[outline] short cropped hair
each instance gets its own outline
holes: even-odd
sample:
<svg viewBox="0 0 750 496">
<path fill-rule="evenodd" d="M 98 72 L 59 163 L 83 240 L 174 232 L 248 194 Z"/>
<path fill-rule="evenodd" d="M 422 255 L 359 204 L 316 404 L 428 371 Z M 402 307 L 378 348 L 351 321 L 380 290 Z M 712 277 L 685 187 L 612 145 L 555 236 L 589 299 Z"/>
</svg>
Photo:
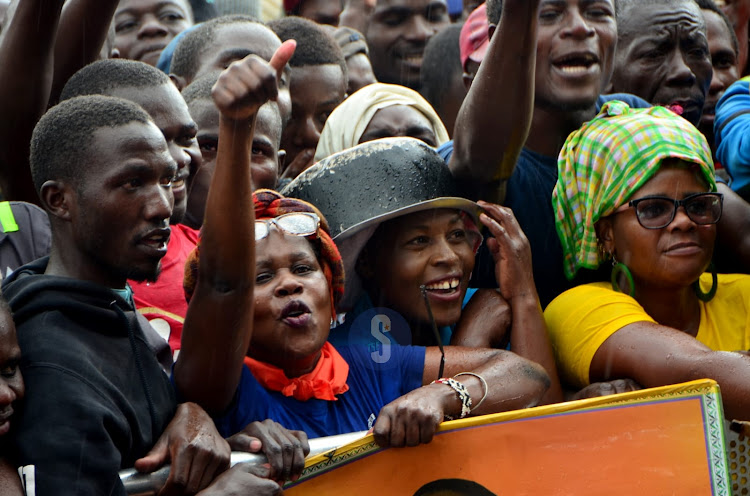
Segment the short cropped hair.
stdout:
<svg viewBox="0 0 750 496">
<path fill-rule="evenodd" d="M 219 15 L 217 9 L 212 0 L 208 1 L 204 0 L 190 0 L 189 2 L 192 13 L 192 16 L 194 23 L 200 23 L 215 18 Z"/>
<path fill-rule="evenodd" d="M 268 25 L 279 37 L 282 42 L 291 39 L 297 40 L 297 47 L 293 56 L 289 62 L 292 67 L 299 67 L 315 65 L 338 64 L 346 77 L 347 73 L 347 64 L 340 47 L 332 35 L 319 25 L 312 21 L 301 17 L 287 17 L 272 21 Z"/>
<path fill-rule="evenodd" d="M 459 41 L 462 25 L 454 24 L 439 32 L 430 39 L 424 51 L 421 73 L 422 84 L 421 89 L 422 96 L 437 110 L 442 108 L 443 98 L 447 96 L 455 73 L 461 74 L 463 70 L 461 65 Z"/>
<path fill-rule="evenodd" d="M 84 95 L 108 95 L 118 88 L 129 87 L 140 88 L 160 86 L 171 82 L 168 76 L 154 67 L 142 62 L 123 59 L 105 59 L 93 63 L 81 69 L 72 76 L 65 85 L 60 96 L 61 101 Z"/>
<path fill-rule="evenodd" d="M 212 89 L 222 72 L 223 71 L 216 70 L 203 75 L 196 79 L 183 90 L 182 95 L 188 105 L 197 100 L 212 100 Z"/>
<path fill-rule="evenodd" d="M 204 100 L 213 104 L 212 88 L 223 71 L 213 71 L 199 77 L 183 90 L 182 96 L 190 107 L 195 101 Z M 274 143 L 277 148 L 280 146 L 280 140 L 282 125 L 282 120 L 278 105 L 274 102 L 267 102 L 258 109 L 258 119 L 266 119 L 271 120 L 270 125 L 278 127 L 279 131 L 276 136 L 276 142 Z"/>
<path fill-rule="evenodd" d="M 481 496 L 497 496 L 480 484 L 474 481 L 462 479 L 439 479 L 424 485 L 415 492 L 413 496 L 428 496 L 436 494 L 443 494 L 447 492 L 454 493 L 462 496 L 466 495 Z"/>
<path fill-rule="evenodd" d="M 732 23 L 720 8 L 715 4 L 713 0 L 695 0 L 701 10 L 707 10 L 718 14 L 724 23 L 731 37 L 735 55 L 739 55 L 739 43 Z"/>
<path fill-rule="evenodd" d="M 503 0 L 486 0 L 486 14 L 489 24 L 493 24 L 497 26 L 499 24 L 502 12 L 502 5 Z"/>
<path fill-rule="evenodd" d="M 170 68 L 170 72 L 176 75 L 190 80 L 194 78 L 199 68 L 199 60 L 204 51 L 214 42 L 217 30 L 223 26 L 234 24 L 252 23 L 264 25 L 261 21 L 251 16 L 238 14 L 234 14 L 215 18 L 197 26 L 189 32 L 185 33 L 176 46 L 174 51 Z"/>
<path fill-rule="evenodd" d="M 628 16 L 631 10 L 645 4 L 645 2 L 652 4 L 665 4 L 669 5 L 674 4 L 678 4 L 691 3 L 696 5 L 699 3 L 694 0 L 612 0 L 615 1 L 617 22 L 619 23 Z"/>
<path fill-rule="evenodd" d="M 200 76 L 183 90 L 182 95 L 188 105 L 192 105 L 195 101 L 204 100 L 213 103 L 212 89 L 222 72 L 217 70 Z M 276 148 L 280 145 L 280 140 L 282 124 L 282 120 L 278 105 L 274 102 L 267 102 L 258 109 L 258 119 L 272 119 L 271 125 L 277 126 L 279 129 L 277 136 Z"/>
<path fill-rule="evenodd" d="M 81 168 L 89 159 L 90 149 L 94 134 L 98 129 L 107 127 L 112 128 L 135 122 L 147 124 L 152 121 L 148 114 L 139 106 L 132 102 L 118 98 L 100 95 L 90 95 L 71 98 L 53 107 L 44 114 L 37 124 L 32 135 L 30 151 L 30 163 L 32 179 L 38 193 L 47 180 L 62 180 L 80 185 Z"/>
</svg>

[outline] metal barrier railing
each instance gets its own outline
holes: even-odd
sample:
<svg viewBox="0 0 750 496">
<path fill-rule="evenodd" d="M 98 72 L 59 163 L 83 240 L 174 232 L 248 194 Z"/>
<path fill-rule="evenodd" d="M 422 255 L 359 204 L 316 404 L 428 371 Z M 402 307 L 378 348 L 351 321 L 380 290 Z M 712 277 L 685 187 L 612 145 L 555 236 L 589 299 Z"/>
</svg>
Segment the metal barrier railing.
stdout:
<svg viewBox="0 0 750 496">
<path fill-rule="evenodd" d="M 155 496 L 164 485 L 169 475 L 170 466 L 167 465 L 153 472 L 144 474 L 132 469 L 128 469 L 118 472 L 124 485 L 127 494 L 131 496 Z M 350 443 L 367 435 L 366 430 L 352 433 L 313 439 L 309 440 L 310 450 L 308 457 L 323 453 Z M 262 464 L 267 462 L 266 457 L 260 454 L 254 454 L 242 452 L 231 452 L 231 465 L 242 463 Z"/>
</svg>

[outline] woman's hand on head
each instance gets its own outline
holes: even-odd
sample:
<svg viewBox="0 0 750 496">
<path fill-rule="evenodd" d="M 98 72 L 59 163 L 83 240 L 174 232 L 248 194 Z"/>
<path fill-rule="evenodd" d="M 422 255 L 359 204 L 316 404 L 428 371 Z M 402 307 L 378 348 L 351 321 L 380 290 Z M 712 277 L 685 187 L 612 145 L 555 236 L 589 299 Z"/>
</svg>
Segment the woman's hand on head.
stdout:
<svg viewBox="0 0 750 496">
<path fill-rule="evenodd" d="M 418 388 L 395 400 L 382 408 L 373 428 L 374 440 L 382 447 L 395 447 L 414 446 L 430 443 L 438 427 L 444 419 L 446 413 L 456 415 L 461 409 L 461 405 L 454 390 L 442 384 L 432 384 Z"/>
<path fill-rule="evenodd" d="M 242 120 L 252 118 L 261 106 L 270 100 L 275 100 L 278 95 L 278 83 L 284 68 L 293 55 L 296 47 L 296 41 L 287 39 L 276 51 L 269 62 L 253 54 L 233 63 L 222 72 L 212 90 L 214 102 L 223 117 L 235 120 Z"/>
<path fill-rule="evenodd" d="M 508 300 L 520 296 L 530 296 L 537 297 L 533 276 L 530 245 L 511 209 L 479 200 L 479 205 L 485 210 L 480 216 L 480 220 L 490 231 L 493 237 L 487 240 L 487 245 L 495 261 L 495 273 L 501 295 Z"/>
</svg>

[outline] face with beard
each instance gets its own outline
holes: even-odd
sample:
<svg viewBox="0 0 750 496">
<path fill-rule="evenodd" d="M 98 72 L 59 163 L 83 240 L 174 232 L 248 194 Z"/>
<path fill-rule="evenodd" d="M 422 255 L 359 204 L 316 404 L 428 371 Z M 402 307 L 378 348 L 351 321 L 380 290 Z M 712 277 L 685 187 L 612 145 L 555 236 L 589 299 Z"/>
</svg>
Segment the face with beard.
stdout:
<svg viewBox="0 0 750 496">
<path fill-rule="evenodd" d="M 182 222 L 186 209 L 188 192 L 191 185 L 192 179 L 202 163 L 201 152 L 196 139 L 197 127 L 190 114 L 186 103 L 175 85 L 170 82 L 165 84 L 138 88 L 126 86 L 115 88 L 108 92 L 110 96 L 119 97 L 134 102 L 143 108 L 151 117 L 162 133 L 167 142 L 169 151 L 178 167 L 178 173 L 172 184 L 172 193 L 174 197 L 174 203 L 172 217 L 169 223 L 176 224 Z"/>
<path fill-rule="evenodd" d="M 77 185 L 72 185 L 74 200 L 70 202 L 69 218 L 74 244 L 69 249 L 78 251 L 72 257 L 79 261 L 77 271 L 82 278 L 113 288 L 123 288 L 127 279 L 139 281 L 156 279 L 159 272 L 161 259 L 166 254 L 170 231 L 169 222 L 174 202 L 171 186 L 177 172 L 177 166 L 171 157 L 164 136 L 153 123 L 133 122 L 113 128 L 101 128 L 94 132 L 87 165 L 82 172 L 85 176 Z"/>
<path fill-rule="evenodd" d="M 366 33 L 367 42 L 370 48 L 370 58 L 375 75 L 380 82 L 399 84 L 413 88 L 419 88 L 423 53 L 428 40 L 441 29 L 450 25 L 450 20 L 445 0 L 382 0 L 377 3 Z"/>
</svg>

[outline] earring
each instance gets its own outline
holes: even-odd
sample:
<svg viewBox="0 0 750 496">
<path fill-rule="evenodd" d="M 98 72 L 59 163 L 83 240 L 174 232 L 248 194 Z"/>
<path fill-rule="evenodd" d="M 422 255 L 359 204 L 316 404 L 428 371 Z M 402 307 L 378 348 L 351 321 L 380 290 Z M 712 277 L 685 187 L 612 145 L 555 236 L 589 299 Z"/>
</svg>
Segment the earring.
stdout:
<svg viewBox="0 0 750 496">
<path fill-rule="evenodd" d="M 607 252 L 603 244 L 600 240 L 598 240 L 597 245 L 597 249 L 600 261 L 605 261 L 611 257 L 610 253 Z"/>
<path fill-rule="evenodd" d="M 612 262 L 611 283 L 614 290 L 628 295 L 634 298 L 635 295 L 634 282 L 632 275 L 629 269 L 625 264 L 618 262 L 613 252 L 612 255 Z M 628 284 L 629 292 L 625 293 L 619 285 L 618 279 L 620 275 L 624 276 Z"/>
<path fill-rule="evenodd" d="M 711 272 L 712 276 L 712 285 L 710 289 L 707 293 L 703 293 L 700 286 L 700 281 L 698 280 L 693 283 L 693 289 L 696 295 L 700 300 L 704 302 L 708 302 L 712 300 L 716 293 L 718 288 L 718 279 L 716 269 L 712 260 L 708 268 Z"/>
</svg>

